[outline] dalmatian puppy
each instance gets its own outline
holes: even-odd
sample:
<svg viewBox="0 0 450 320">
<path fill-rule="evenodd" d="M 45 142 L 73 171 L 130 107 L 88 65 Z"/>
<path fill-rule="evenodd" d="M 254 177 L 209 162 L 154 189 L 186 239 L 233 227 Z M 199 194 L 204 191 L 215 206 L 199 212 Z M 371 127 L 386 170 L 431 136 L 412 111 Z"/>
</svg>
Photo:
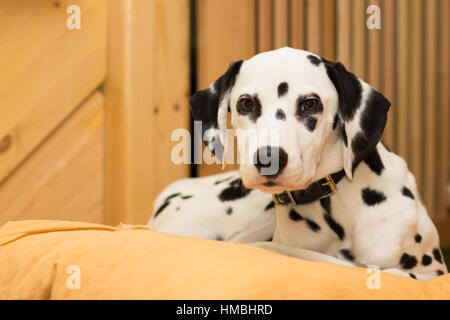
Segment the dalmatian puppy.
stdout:
<svg viewBox="0 0 450 320">
<path fill-rule="evenodd" d="M 448 272 L 439 247 L 438 234 L 419 196 L 414 178 L 403 159 L 386 149 L 380 141 L 386 122 L 390 102 L 379 92 L 347 70 L 342 64 L 328 61 L 310 52 L 288 48 L 283 48 L 259 54 L 248 60 L 233 62 L 226 72 L 208 88 L 200 91 L 191 97 L 190 102 L 194 119 L 203 123 L 205 145 L 225 163 L 227 112 L 231 112 L 231 123 L 234 129 L 244 132 L 267 132 L 278 139 L 257 139 L 251 143 L 245 134 L 237 135 L 241 183 L 236 172 L 206 178 L 186 180 L 174 184 L 158 198 L 156 211 L 151 223 L 152 229 L 178 234 L 250 242 L 257 246 L 299 258 L 353 266 L 375 266 L 384 271 L 424 281 Z M 221 197 L 225 189 L 238 186 L 240 191 L 236 206 L 233 199 Z M 272 241 L 267 241 L 270 237 L 271 210 L 270 193 L 275 203 L 275 223 Z"/>
</svg>

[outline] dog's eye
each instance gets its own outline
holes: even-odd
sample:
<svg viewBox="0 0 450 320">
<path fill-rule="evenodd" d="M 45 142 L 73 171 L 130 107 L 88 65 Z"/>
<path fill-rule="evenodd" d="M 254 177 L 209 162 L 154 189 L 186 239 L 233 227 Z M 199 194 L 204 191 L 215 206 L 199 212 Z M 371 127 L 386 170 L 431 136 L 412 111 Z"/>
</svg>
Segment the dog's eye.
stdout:
<svg viewBox="0 0 450 320">
<path fill-rule="evenodd" d="M 320 103 L 318 99 L 314 98 L 307 98 L 309 99 L 305 99 L 302 104 L 303 104 L 303 108 L 306 110 L 312 110 L 316 109 L 319 105 Z"/>
<path fill-rule="evenodd" d="M 239 108 L 243 111 L 249 112 L 253 110 L 254 108 L 254 103 L 252 99 L 248 97 L 243 97 L 245 98 L 241 98 L 238 102 L 238 108 Z"/>
</svg>

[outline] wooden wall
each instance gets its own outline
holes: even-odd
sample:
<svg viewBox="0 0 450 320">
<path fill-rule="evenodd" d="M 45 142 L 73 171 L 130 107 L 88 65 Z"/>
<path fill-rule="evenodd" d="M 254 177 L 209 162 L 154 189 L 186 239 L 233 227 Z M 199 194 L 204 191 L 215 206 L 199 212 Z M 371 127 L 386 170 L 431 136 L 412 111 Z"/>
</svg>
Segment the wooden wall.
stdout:
<svg viewBox="0 0 450 320">
<path fill-rule="evenodd" d="M 102 0 L 49 1 L 45 0 L 3 0 L 0 5 L 0 226 L 8 220 L 27 219 L 59 219 L 103 222 L 103 123 L 104 101 L 103 95 L 98 89 L 106 76 L 106 2 Z M 83 8 L 83 24 L 81 30 L 69 30 L 66 26 L 66 9 L 69 4 L 75 4 Z"/>
<path fill-rule="evenodd" d="M 109 33 L 108 42 L 108 74 L 105 85 L 106 103 L 106 136 L 105 223 L 116 224 L 120 222 L 146 224 L 153 210 L 153 200 L 160 191 L 171 182 L 189 175 L 190 170 L 188 165 L 174 165 L 171 160 L 171 150 L 175 143 L 170 140 L 172 131 L 178 128 L 189 129 L 190 113 L 187 100 L 189 96 L 189 0 L 113 0 L 108 2 Z"/>
</svg>

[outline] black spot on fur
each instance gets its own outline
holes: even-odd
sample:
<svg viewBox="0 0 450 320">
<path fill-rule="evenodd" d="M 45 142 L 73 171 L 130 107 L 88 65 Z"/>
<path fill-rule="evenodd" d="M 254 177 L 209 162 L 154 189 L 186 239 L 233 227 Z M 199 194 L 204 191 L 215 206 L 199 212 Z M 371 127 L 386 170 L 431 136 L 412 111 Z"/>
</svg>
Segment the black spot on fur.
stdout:
<svg viewBox="0 0 450 320">
<path fill-rule="evenodd" d="M 352 150 L 354 154 L 354 158 L 352 166 L 352 170 L 354 171 L 357 166 L 361 161 L 365 159 L 365 155 L 370 152 L 369 147 L 369 142 L 364 133 L 364 132 L 361 131 L 356 134 L 353 138 L 351 142 L 351 144 Z"/>
<path fill-rule="evenodd" d="M 337 113 L 334 117 L 333 122 L 333 127 L 332 127 L 334 131 L 336 129 L 340 121 L 338 114 Z"/>
<path fill-rule="evenodd" d="M 255 124 L 257 120 L 261 115 L 262 113 L 262 107 L 261 103 L 257 94 L 256 93 L 253 97 L 253 100 L 255 104 L 255 108 L 253 112 L 250 114 L 250 118 Z"/>
<path fill-rule="evenodd" d="M 418 279 L 417 278 L 415 275 L 416 274 L 410 273 L 409 272 L 409 276 L 414 279 Z"/>
<path fill-rule="evenodd" d="M 171 202 L 166 201 L 168 202 L 164 202 L 157 210 L 154 215 L 155 219 L 170 203 Z"/>
<path fill-rule="evenodd" d="M 269 202 L 269 204 L 265 207 L 264 211 L 267 211 L 274 208 L 275 207 L 275 203 L 276 202 L 273 201 Z"/>
<path fill-rule="evenodd" d="M 293 209 L 290 209 L 289 214 L 289 218 L 294 221 L 299 221 L 303 220 L 303 217 Z"/>
<path fill-rule="evenodd" d="M 421 243 L 422 239 L 422 236 L 420 234 L 416 234 L 414 238 L 415 242 L 420 243 Z"/>
<path fill-rule="evenodd" d="M 192 198 L 194 196 L 192 195 L 185 195 L 187 196 L 183 196 L 180 198 L 184 200 Z"/>
<path fill-rule="evenodd" d="M 176 208 L 176 211 L 179 211 L 180 209 L 180 207 L 178 205 Z"/>
<path fill-rule="evenodd" d="M 334 231 L 341 241 L 342 240 L 343 240 L 345 236 L 345 234 L 344 230 L 341 225 L 334 220 L 331 215 L 327 214 L 324 214 L 324 218 L 330 229 Z"/>
<path fill-rule="evenodd" d="M 170 195 L 165 198 L 164 202 L 168 202 L 169 200 L 178 196 L 182 194 L 180 193 L 174 193 Z"/>
<path fill-rule="evenodd" d="M 442 264 L 443 263 L 441 254 L 439 249 L 438 248 L 434 248 L 436 249 L 433 249 L 432 253 L 434 257 L 435 260 Z"/>
<path fill-rule="evenodd" d="M 374 150 L 369 156 L 369 157 L 364 160 L 371 170 L 378 175 L 382 175 L 381 174 L 385 167 L 384 166 L 381 159 L 379 154 L 377 150 L 375 148 Z"/>
<path fill-rule="evenodd" d="M 307 225 L 312 231 L 317 232 L 321 229 L 319 225 L 313 221 L 312 220 L 303 218 L 302 216 L 293 209 L 291 208 L 289 212 L 289 217 L 291 220 L 296 222 L 299 221 L 305 220 L 305 221 Z"/>
<path fill-rule="evenodd" d="M 338 108 L 343 120 L 346 121 L 351 121 L 361 104 L 362 92 L 362 87 L 358 78 L 353 74 L 347 71 L 341 63 L 334 63 L 322 58 L 322 60 L 326 67 L 328 76 L 334 85 L 338 94 Z"/>
<path fill-rule="evenodd" d="M 345 146 L 348 147 L 348 140 L 346 131 L 345 126 L 341 126 L 341 136 Z"/>
<path fill-rule="evenodd" d="M 313 55 L 308 55 L 307 57 L 313 65 L 318 66 L 320 65 L 322 61 L 317 57 Z"/>
<path fill-rule="evenodd" d="M 243 198 L 244 197 L 248 195 L 252 190 L 253 189 L 249 189 L 245 188 L 240 178 L 239 178 L 230 182 L 229 187 L 223 190 L 222 191 L 218 196 L 218 198 L 222 201 L 232 201 Z"/>
<path fill-rule="evenodd" d="M 224 182 L 228 181 L 234 177 L 231 176 L 222 180 L 219 180 L 213 183 L 216 185 L 217 185 Z"/>
<path fill-rule="evenodd" d="M 279 109 L 278 109 L 276 113 L 276 119 L 284 121 L 285 119 L 286 121 L 286 116 L 283 110 Z"/>
<path fill-rule="evenodd" d="M 416 199 L 415 198 L 413 194 L 410 189 L 405 186 L 402 189 L 402 193 L 403 195 L 412 199 Z"/>
<path fill-rule="evenodd" d="M 365 133 L 370 141 L 370 146 L 375 146 L 378 142 L 383 132 L 386 123 L 387 117 L 387 113 L 390 106 L 390 102 L 380 93 L 372 89 L 369 94 L 366 104 L 366 107 L 363 112 L 361 116 L 360 125 L 362 129 Z"/>
<path fill-rule="evenodd" d="M 436 272 L 437 276 L 440 276 L 444 274 L 445 273 L 441 270 L 437 270 Z"/>
<path fill-rule="evenodd" d="M 414 268 L 417 264 L 417 258 L 406 253 L 404 253 L 401 257 L 400 262 L 399 262 L 403 269 L 410 269 Z"/>
<path fill-rule="evenodd" d="M 317 232 L 321 229 L 321 228 L 318 224 L 311 220 L 309 219 L 307 219 L 305 220 L 307 225 L 312 231 Z"/>
<path fill-rule="evenodd" d="M 288 92 L 288 84 L 285 82 L 283 82 L 279 84 L 278 89 L 278 97 L 282 97 L 284 95 Z"/>
<path fill-rule="evenodd" d="M 386 196 L 381 192 L 368 188 L 366 188 L 362 190 L 362 198 L 365 203 L 369 206 L 373 206 L 377 205 L 386 200 Z"/>
<path fill-rule="evenodd" d="M 350 261 L 354 261 L 355 259 L 354 255 L 353 254 L 350 249 L 341 249 L 340 251 L 344 258 Z"/>
<path fill-rule="evenodd" d="M 222 236 L 218 235 L 216 237 L 217 242 L 218 241 L 223 241 L 224 240 Z"/>
<path fill-rule="evenodd" d="M 227 214 L 230 215 L 232 214 L 233 210 L 231 207 L 228 207 L 226 211 Z"/>
<path fill-rule="evenodd" d="M 431 264 L 432 263 L 432 259 L 431 256 L 424 254 L 422 257 L 422 265 L 427 266 Z"/>
<path fill-rule="evenodd" d="M 384 130 L 386 123 L 388 111 L 391 103 L 380 93 L 372 89 L 369 94 L 366 102 L 366 106 L 361 115 L 360 124 L 362 131 L 355 135 L 352 141 L 352 147 L 354 155 L 353 170 L 362 160 L 366 159 L 378 143 Z"/>
<path fill-rule="evenodd" d="M 308 130 L 311 132 L 314 131 L 317 121 L 318 120 L 312 117 L 308 118 L 306 118 L 303 122 Z"/>
<path fill-rule="evenodd" d="M 326 213 L 331 214 L 331 202 L 329 197 L 325 198 L 320 199 L 320 204 L 323 209 L 325 209 Z"/>
<path fill-rule="evenodd" d="M 343 227 L 332 217 L 331 210 L 331 202 L 329 196 L 328 198 L 324 198 L 320 200 L 321 207 L 325 209 L 324 218 L 324 219 L 331 230 L 336 233 L 340 240 L 343 240 L 345 237 L 345 232 Z"/>
</svg>

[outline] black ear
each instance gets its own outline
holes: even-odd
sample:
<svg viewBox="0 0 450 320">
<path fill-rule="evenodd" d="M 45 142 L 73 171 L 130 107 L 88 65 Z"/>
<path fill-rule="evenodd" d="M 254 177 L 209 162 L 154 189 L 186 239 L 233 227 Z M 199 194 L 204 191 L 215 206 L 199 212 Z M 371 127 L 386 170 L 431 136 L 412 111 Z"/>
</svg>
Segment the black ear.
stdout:
<svg viewBox="0 0 450 320">
<path fill-rule="evenodd" d="M 221 160 L 226 137 L 225 133 L 227 126 L 227 114 L 229 103 L 229 95 L 234 85 L 243 61 L 242 60 L 231 63 L 227 71 L 221 77 L 211 84 L 209 88 L 196 92 L 189 100 L 194 121 L 201 121 L 202 125 L 202 136 L 206 147 Z"/>
<path fill-rule="evenodd" d="M 340 130 L 342 139 L 343 157 L 344 169 L 348 177 L 351 178 L 354 171 L 358 164 L 369 156 L 380 140 L 386 124 L 387 117 L 387 113 L 391 104 L 382 94 L 354 75 L 345 69 L 343 65 L 339 63 L 334 63 L 323 59 L 329 77 L 336 88 L 338 95 L 338 115 L 340 120 Z"/>
</svg>

